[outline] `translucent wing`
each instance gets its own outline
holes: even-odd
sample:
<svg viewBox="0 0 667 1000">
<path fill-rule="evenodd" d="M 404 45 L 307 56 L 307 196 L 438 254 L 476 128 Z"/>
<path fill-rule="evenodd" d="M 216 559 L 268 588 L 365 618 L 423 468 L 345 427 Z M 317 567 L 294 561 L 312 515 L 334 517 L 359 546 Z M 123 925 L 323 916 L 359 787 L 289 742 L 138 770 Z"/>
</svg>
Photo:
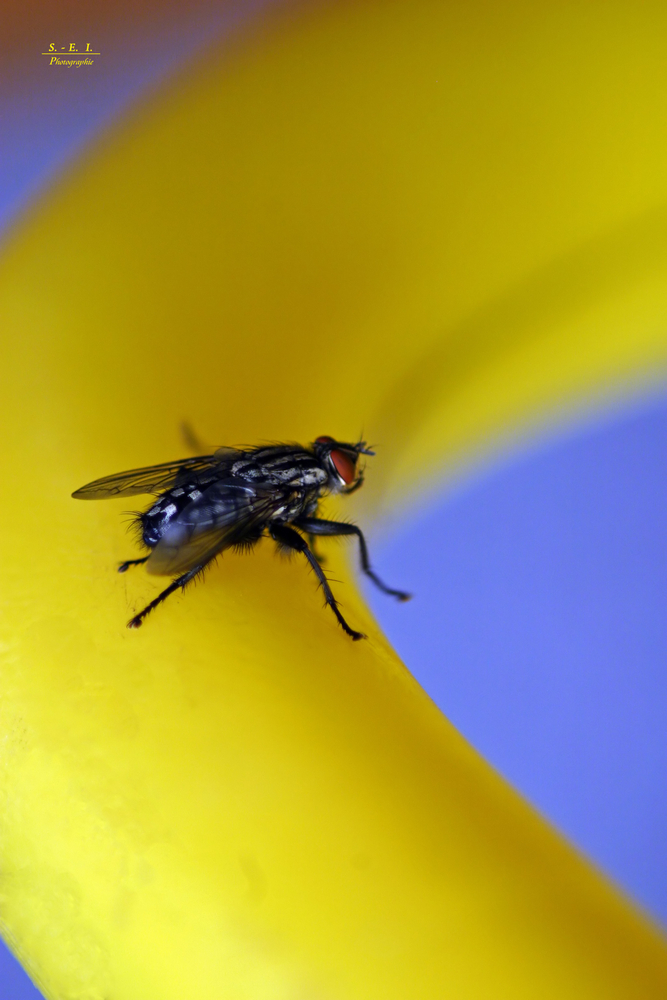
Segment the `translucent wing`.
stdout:
<svg viewBox="0 0 667 1000">
<path fill-rule="evenodd" d="M 221 449 L 213 455 L 200 456 L 127 471 L 98 479 L 84 486 L 71 495 L 78 499 L 100 499 L 138 495 L 148 493 L 158 493 L 181 484 L 193 483 L 204 484 L 223 474 L 237 453 L 230 449 Z"/>
<path fill-rule="evenodd" d="M 154 549 L 145 567 L 150 574 L 178 576 L 206 563 L 222 550 L 240 541 L 255 529 L 264 524 L 289 496 L 289 491 L 259 489 L 244 482 L 230 479 L 214 483 L 200 497 L 189 504 L 171 523 Z"/>
</svg>

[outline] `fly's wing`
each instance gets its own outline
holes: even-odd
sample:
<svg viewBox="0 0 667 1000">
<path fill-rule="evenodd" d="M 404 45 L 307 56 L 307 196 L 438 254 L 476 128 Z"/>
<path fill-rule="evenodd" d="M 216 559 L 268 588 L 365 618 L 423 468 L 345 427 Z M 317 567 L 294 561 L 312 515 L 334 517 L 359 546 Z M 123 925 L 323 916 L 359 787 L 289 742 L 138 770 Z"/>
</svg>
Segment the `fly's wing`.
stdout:
<svg viewBox="0 0 667 1000">
<path fill-rule="evenodd" d="M 227 466 L 231 465 L 234 456 L 238 454 L 231 449 L 221 449 L 213 455 L 199 456 L 128 471 L 98 479 L 84 486 L 71 495 L 78 499 L 103 499 L 161 492 L 167 489 L 191 483 L 203 483 L 224 474 Z"/>
<path fill-rule="evenodd" d="M 150 574 L 179 576 L 206 563 L 222 550 L 242 540 L 249 532 L 264 524 L 286 500 L 290 493 L 274 489 L 263 490 L 242 481 L 230 479 L 214 483 L 197 499 L 191 502 L 171 523 L 149 557 L 146 568 Z"/>
</svg>

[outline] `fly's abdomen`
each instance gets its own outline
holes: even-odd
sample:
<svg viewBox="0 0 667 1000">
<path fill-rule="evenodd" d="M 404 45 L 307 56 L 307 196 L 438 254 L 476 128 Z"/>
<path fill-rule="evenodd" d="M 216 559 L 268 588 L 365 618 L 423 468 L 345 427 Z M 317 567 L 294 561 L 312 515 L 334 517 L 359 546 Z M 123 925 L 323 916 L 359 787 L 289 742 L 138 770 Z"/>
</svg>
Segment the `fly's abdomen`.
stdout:
<svg viewBox="0 0 667 1000">
<path fill-rule="evenodd" d="M 156 503 L 145 512 L 139 516 L 138 521 L 140 525 L 143 544 L 150 548 L 155 547 L 162 537 L 168 526 L 179 513 L 194 500 L 198 499 L 203 492 L 194 485 L 187 485 L 169 491 L 162 496 Z"/>
</svg>

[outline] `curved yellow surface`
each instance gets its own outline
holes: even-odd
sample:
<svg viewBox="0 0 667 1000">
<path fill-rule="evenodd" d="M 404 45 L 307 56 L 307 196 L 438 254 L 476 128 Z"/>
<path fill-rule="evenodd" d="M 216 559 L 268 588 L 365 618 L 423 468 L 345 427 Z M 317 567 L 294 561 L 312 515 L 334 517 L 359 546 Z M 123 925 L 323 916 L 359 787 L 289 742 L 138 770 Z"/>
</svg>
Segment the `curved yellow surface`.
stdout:
<svg viewBox="0 0 667 1000">
<path fill-rule="evenodd" d="M 275 559 L 267 542 L 253 557 L 225 555 L 201 587 L 169 602 L 136 634 L 124 622 L 163 585 L 139 571 L 119 578 L 113 564 L 133 553 L 120 516 L 132 502 L 76 503 L 69 492 L 96 476 L 179 456 L 178 424 L 184 418 L 215 444 L 364 435 L 378 446 L 362 500 L 365 520 L 449 463 L 567 404 L 645 379 L 665 363 L 667 323 L 667 9 L 662 5 L 388 1 L 294 7 L 209 61 L 104 141 L 24 222 L 5 252 L 0 279 L 3 390 L 2 593 L 1 915 L 4 934 L 49 997 L 64 1000 L 492 1000 L 665 997 L 667 952 L 658 934 L 530 810 L 449 726 L 388 647 L 363 606 L 338 549 L 331 545 L 331 574 L 351 622 L 369 632 L 369 642 L 351 643 L 325 611 L 306 566 Z"/>
</svg>

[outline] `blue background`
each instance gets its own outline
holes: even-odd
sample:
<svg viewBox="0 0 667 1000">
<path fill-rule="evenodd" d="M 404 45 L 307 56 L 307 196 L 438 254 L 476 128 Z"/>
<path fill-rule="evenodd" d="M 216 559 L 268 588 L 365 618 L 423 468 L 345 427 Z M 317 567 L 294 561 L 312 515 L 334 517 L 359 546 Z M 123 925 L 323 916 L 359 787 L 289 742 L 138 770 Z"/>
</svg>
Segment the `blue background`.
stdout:
<svg viewBox="0 0 667 1000">
<path fill-rule="evenodd" d="M 415 600 L 402 606 L 367 588 L 368 597 L 382 626 L 412 672 L 444 712 L 484 756 L 600 867 L 656 917 L 667 924 L 667 800 L 664 789 L 667 759 L 666 607 L 667 587 L 667 393 L 653 392 L 559 434 L 503 454 L 442 490 L 391 529 L 370 534 L 375 567 L 390 584 L 412 590 Z M 0 168 L 0 218 L 6 227 L 88 140 L 111 123 L 128 102 L 145 93 L 215 35 L 230 28 L 214 9 L 194 6 L 198 16 L 169 31 L 148 32 L 140 40 L 144 59 L 131 70 L 120 58 L 109 62 L 82 87 L 73 77 L 34 76 L 28 92 L 0 110 L 5 157 Z M 0 943 L 0 1000 L 26 1000 L 40 996 L 8 951 Z"/>
<path fill-rule="evenodd" d="M 388 637 L 422 686 L 471 743 L 581 849 L 658 918 L 667 924 L 667 799 L 665 795 L 667 698 L 667 395 L 636 401 L 628 412 L 608 414 L 596 424 L 532 446 L 530 452 L 510 455 L 444 494 L 374 544 L 375 565 L 384 579 L 416 594 L 408 605 L 395 605 L 367 587 L 367 595 Z"/>
</svg>

